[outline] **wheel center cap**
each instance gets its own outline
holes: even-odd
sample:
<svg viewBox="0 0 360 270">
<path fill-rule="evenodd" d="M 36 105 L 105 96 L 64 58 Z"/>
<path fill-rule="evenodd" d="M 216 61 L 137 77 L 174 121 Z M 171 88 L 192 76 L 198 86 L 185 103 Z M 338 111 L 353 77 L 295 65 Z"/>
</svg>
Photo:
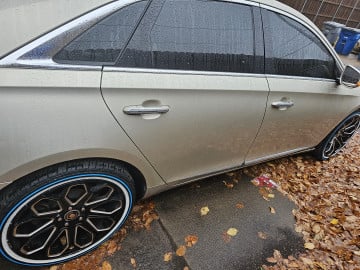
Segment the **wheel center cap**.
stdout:
<svg viewBox="0 0 360 270">
<path fill-rule="evenodd" d="M 74 210 L 67 212 L 64 217 L 65 220 L 68 221 L 72 221 L 76 219 L 80 216 L 80 212 L 77 210 Z"/>
</svg>

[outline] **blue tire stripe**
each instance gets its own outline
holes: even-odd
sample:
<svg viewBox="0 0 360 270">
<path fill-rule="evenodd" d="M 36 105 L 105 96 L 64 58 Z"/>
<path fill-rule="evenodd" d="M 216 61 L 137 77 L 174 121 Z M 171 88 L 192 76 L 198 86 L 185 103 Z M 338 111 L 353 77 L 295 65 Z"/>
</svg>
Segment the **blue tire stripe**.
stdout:
<svg viewBox="0 0 360 270">
<path fill-rule="evenodd" d="M 11 214 L 20 206 L 27 200 L 43 190 L 60 183 L 64 182 L 78 178 L 87 177 L 102 177 L 111 179 L 116 181 L 120 183 L 125 187 L 128 192 L 130 201 L 129 202 L 130 206 L 122 223 L 119 224 L 116 228 L 117 231 L 124 223 L 127 219 L 131 211 L 131 207 L 133 203 L 133 195 L 131 191 L 126 182 L 116 177 L 110 175 L 102 174 L 82 174 L 68 177 L 57 180 L 39 188 L 28 195 L 15 205 L 8 213 L 3 219 L 0 225 L 0 233 L 4 225 Z M 104 242 L 109 239 L 113 235 L 111 235 L 104 239 L 95 246 L 83 254 L 80 254 L 70 259 L 65 260 L 61 260 L 57 262 L 40 264 L 33 264 L 25 263 L 15 260 L 7 255 L 3 249 L 1 244 L 0 246 L 0 254 L 8 260 L 16 264 L 27 266 L 31 266 L 36 267 L 41 266 L 45 266 L 62 263 L 79 257 L 88 253 L 95 249 Z M 1 233 L 0 236 L 1 238 Z"/>
</svg>

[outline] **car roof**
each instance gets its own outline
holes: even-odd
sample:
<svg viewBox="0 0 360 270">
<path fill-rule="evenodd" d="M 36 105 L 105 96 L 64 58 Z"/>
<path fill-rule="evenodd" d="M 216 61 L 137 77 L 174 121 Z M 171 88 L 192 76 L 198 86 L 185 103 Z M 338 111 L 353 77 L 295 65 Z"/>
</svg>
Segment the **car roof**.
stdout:
<svg viewBox="0 0 360 270">
<path fill-rule="evenodd" d="M 4 30 L 0 32 L 0 58 L 20 46 L 62 24 L 91 10 L 103 5 L 115 1 L 107 0 L 85 0 L 81 1 L 77 0 L 0 0 L 0 24 Z M 224 1 L 244 3 L 249 2 L 257 3 L 263 5 L 273 7 L 294 15 L 298 18 L 313 26 L 312 22 L 299 12 L 288 6 L 277 1 L 273 0 L 224 0 Z M 318 28 L 312 27 L 316 30 Z"/>
</svg>

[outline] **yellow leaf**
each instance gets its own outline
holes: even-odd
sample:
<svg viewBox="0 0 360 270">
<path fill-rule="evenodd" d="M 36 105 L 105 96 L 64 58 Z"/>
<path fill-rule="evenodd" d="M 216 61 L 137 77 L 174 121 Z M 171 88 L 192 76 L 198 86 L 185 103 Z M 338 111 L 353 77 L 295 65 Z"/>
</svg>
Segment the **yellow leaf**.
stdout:
<svg viewBox="0 0 360 270">
<path fill-rule="evenodd" d="M 186 247 L 183 245 L 179 247 L 176 251 L 176 255 L 181 257 L 185 255 L 186 251 Z"/>
<path fill-rule="evenodd" d="M 227 235 L 232 236 L 236 236 L 238 232 L 239 231 L 235 228 L 229 228 L 227 231 Z"/>
<path fill-rule="evenodd" d="M 339 220 L 334 218 L 335 219 L 332 219 L 330 223 L 333 225 L 337 225 L 339 222 Z"/>
<path fill-rule="evenodd" d="M 304 247 L 307 249 L 312 250 L 316 247 L 315 246 L 313 243 L 309 242 L 308 242 L 304 244 Z"/>
<path fill-rule="evenodd" d="M 189 235 L 185 238 L 185 242 L 187 247 L 191 247 L 195 245 L 198 241 L 198 237 L 194 235 Z"/>
<path fill-rule="evenodd" d="M 206 205 L 204 208 L 203 206 L 200 210 L 201 217 L 202 216 L 204 216 L 208 214 L 210 210 L 209 209 Z"/>
<path fill-rule="evenodd" d="M 271 198 L 275 198 L 275 194 L 270 193 L 269 195 L 268 193 L 268 197 Z"/>
<path fill-rule="evenodd" d="M 136 268 L 137 264 L 136 265 L 136 260 L 133 258 L 130 259 L 131 265 L 134 267 L 132 268 Z"/>
<path fill-rule="evenodd" d="M 102 265 L 101 269 L 104 270 L 112 270 L 112 267 L 109 262 L 105 261 L 102 263 Z"/>
<path fill-rule="evenodd" d="M 172 252 L 167 252 L 169 253 L 164 254 L 164 261 L 166 262 L 170 262 L 168 261 L 172 260 Z"/>
<path fill-rule="evenodd" d="M 273 207 L 269 207 L 269 209 L 272 214 L 276 214 L 276 212 L 274 208 Z"/>
</svg>

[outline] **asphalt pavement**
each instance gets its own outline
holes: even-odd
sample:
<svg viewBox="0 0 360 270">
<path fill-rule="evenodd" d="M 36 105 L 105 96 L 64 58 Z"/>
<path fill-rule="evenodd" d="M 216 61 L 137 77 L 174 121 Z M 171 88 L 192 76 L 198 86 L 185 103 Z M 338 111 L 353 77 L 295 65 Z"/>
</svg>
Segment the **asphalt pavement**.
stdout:
<svg viewBox="0 0 360 270">
<path fill-rule="evenodd" d="M 303 251 L 303 241 L 301 235 L 297 234 L 294 229 L 295 220 L 292 214 L 295 205 L 279 192 L 275 191 L 275 197 L 267 202 L 259 193 L 259 188 L 253 185 L 248 178 L 243 176 L 240 182 L 232 188 L 226 187 L 223 181 L 232 182 L 227 179 L 227 175 L 222 175 L 166 192 L 153 198 L 155 203 L 160 219 L 153 223 L 150 231 L 143 231 L 139 233 L 131 232 L 122 244 L 123 249 L 108 259 L 115 270 L 121 270 L 134 269 L 130 263 L 130 258 L 135 258 L 137 265 L 137 269 L 182 269 L 186 266 L 193 270 L 203 270 L 207 269 L 218 270 L 251 270 L 260 269 L 261 265 L 267 263 L 266 258 L 271 257 L 275 249 L 279 250 L 284 256 L 295 255 Z M 179 257 L 175 255 L 176 249 L 185 243 L 184 238 L 189 235 L 193 235 L 199 238 L 194 246 L 187 248 L 185 256 Z M 173 259 L 169 262 L 164 262 L 164 254 L 168 252 L 173 252 Z M 235 228 L 239 232 L 231 238 L 226 233 L 229 228 Z M 201 207 L 208 207 L 209 211 L 207 215 L 201 216 L 200 211 Z M 274 209 L 276 213 L 271 213 L 270 206 Z M 244 205 L 238 209 L 237 205 Z"/>
</svg>

